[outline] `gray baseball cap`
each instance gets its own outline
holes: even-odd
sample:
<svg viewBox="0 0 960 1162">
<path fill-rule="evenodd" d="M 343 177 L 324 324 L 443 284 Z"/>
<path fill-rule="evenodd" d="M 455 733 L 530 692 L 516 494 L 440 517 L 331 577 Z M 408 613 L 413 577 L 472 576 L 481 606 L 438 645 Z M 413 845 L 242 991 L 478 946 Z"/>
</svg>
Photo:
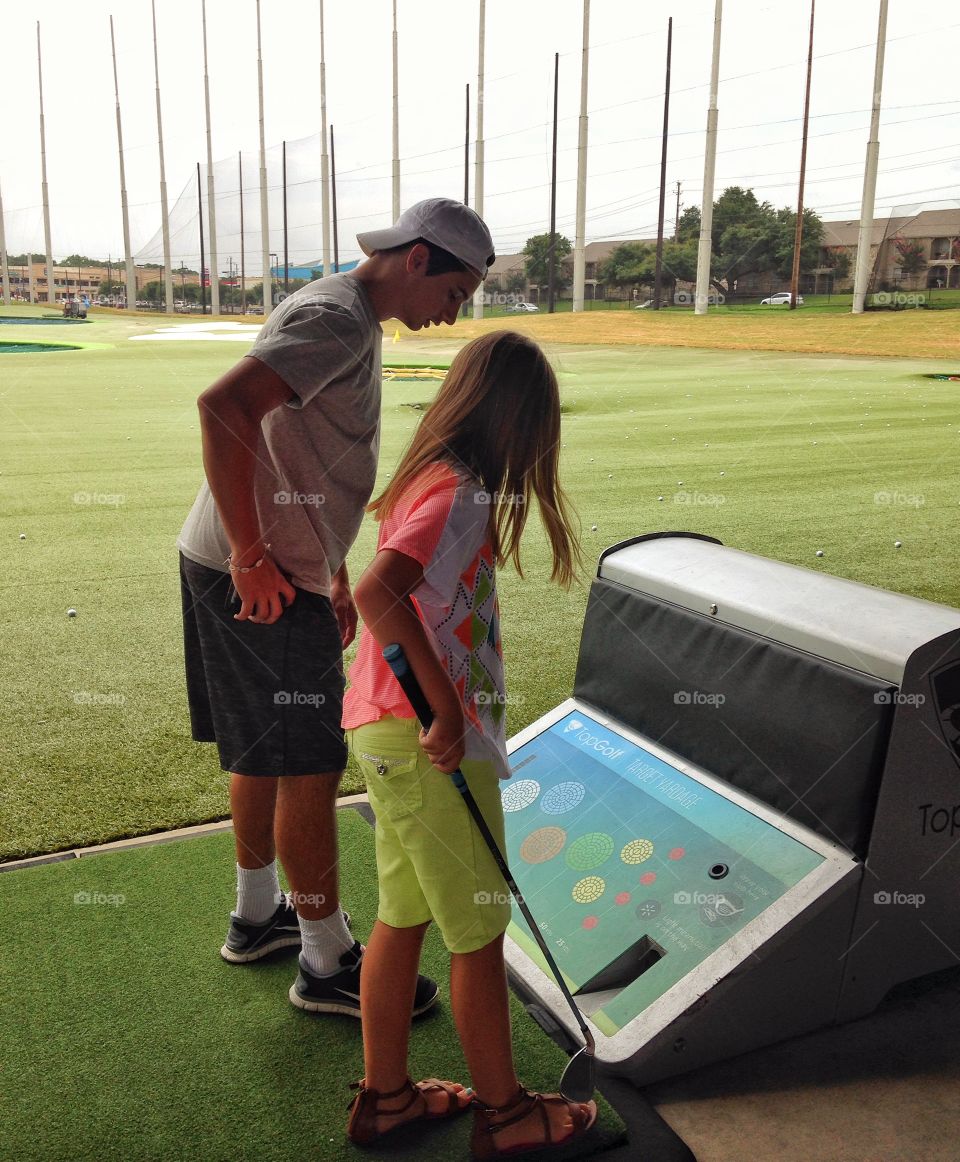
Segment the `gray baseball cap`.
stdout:
<svg viewBox="0 0 960 1162">
<path fill-rule="evenodd" d="M 390 249 L 422 238 L 449 252 L 480 278 L 484 278 L 495 257 L 492 239 L 488 228 L 476 212 L 462 203 L 447 198 L 431 198 L 417 203 L 404 211 L 393 226 L 385 229 L 364 232 L 357 235 L 358 244 L 365 255 L 370 256 L 376 251 Z"/>
</svg>

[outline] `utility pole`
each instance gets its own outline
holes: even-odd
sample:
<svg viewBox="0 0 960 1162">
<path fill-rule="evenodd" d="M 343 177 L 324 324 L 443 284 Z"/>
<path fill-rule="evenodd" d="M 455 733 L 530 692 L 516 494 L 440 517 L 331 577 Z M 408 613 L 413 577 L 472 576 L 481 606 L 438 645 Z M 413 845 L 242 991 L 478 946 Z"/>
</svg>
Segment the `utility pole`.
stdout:
<svg viewBox="0 0 960 1162">
<path fill-rule="evenodd" d="M 790 311 L 796 309 L 799 291 L 800 253 L 802 240 L 803 220 L 803 204 L 806 162 L 813 49 L 815 0 L 811 0 L 809 39 L 804 110 L 799 185 L 798 204 L 791 285 Z"/>
<path fill-rule="evenodd" d="M 559 53 L 555 53 L 554 98 L 553 111 L 552 166 L 550 217 L 550 235 L 548 255 L 548 313 L 553 313 L 555 309 L 556 261 L 556 197 L 557 175 L 557 142 Z"/>
<path fill-rule="evenodd" d="M 678 179 L 676 183 L 676 206 L 675 229 L 674 241 L 679 242 L 680 201 L 681 191 L 681 183 Z"/>
<path fill-rule="evenodd" d="M 672 16 L 668 20 L 668 30 L 663 123 L 661 164 L 657 243 L 655 265 L 654 310 L 660 310 L 661 304 L 662 258 L 665 203 L 665 192 L 671 76 L 672 36 Z"/>
<path fill-rule="evenodd" d="M 722 18 L 722 0 L 716 0 L 709 100 L 708 108 L 700 232 L 698 247 L 697 278 L 695 296 L 695 315 L 706 315 L 708 307 L 712 250 L 712 227 L 718 112 L 717 104 Z"/>
</svg>

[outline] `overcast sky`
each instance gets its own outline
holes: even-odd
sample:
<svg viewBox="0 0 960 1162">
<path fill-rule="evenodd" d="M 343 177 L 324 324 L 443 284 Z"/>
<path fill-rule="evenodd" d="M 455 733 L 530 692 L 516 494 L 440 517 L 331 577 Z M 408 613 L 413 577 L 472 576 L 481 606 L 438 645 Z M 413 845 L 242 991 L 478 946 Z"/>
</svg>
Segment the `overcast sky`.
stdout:
<svg viewBox="0 0 960 1162">
<path fill-rule="evenodd" d="M 150 0 L 9 0 L 3 5 L 4 112 L 0 125 L 0 177 L 8 251 L 43 250 L 36 22 L 42 39 L 47 164 L 54 255 L 120 256 L 123 250 L 109 14 L 114 17 L 133 248 L 146 247 L 161 223 Z M 647 237 L 656 232 L 667 18 L 674 16 L 667 212 L 668 230 L 675 216 L 675 181 L 681 181 L 681 205 L 700 204 L 714 0 L 666 0 L 657 6 L 629 0 L 592 0 L 590 34 L 587 240 Z M 554 52 L 560 53 L 558 230 L 574 239 L 583 0 L 487 0 L 485 121 L 486 155 L 484 212 L 500 254 L 519 252 L 528 236 L 548 229 Z M 810 0 L 728 0 L 724 6 L 716 192 L 737 183 L 777 206 L 796 204 Z M 960 7 L 955 0 L 891 0 L 883 95 L 877 215 L 899 205 L 960 196 Z M 327 116 L 335 126 L 341 261 L 358 255 L 355 232 L 388 223 L 391 216 L 391 1 L 325 0 Z M 437 194 L 462 198 L 465 84 L 476 112 L 478 0 L 398 0 L 402 204 Z M 822 0 L 817 9 L 806 202 L 826 218 L 858 217 L 869 123 L 879 0 Z M 299 190 L 290 262 L 319 256 L 319 0 L 262 0 L 266 142 L 290 141 L 288 178 Z M 238 151 L 244 154 L 245 213 L 259 215 L 255 168 L 258 134 L 255 0 L 207 0 L 213 155 L 233 172 Z M 195 189 L 197 161 L 206 161 L 200 0 L 156 0 L 167 187 L 172 207 L 183 189 Z M 272 196 L 271 249 L 279 249 L 278 196 Z M 229 232 L 232 200 L 223 195 L 223 230 Z M 225 269 L 233 243 L 220 242 L 220 266 Z M 475 199 L 471 118 L 470 200 Z M 196 250 L 183 236 L 176 246 Z"/>
</svg>

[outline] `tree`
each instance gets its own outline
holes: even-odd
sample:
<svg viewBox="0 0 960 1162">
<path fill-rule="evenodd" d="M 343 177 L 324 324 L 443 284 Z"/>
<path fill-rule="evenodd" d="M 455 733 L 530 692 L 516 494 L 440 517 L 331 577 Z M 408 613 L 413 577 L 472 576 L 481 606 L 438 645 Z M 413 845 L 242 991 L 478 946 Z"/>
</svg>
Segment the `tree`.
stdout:
<svg viewBox="0 0 960 1162">
<path fill-rule="evenodd" d="M 831 269 L 834 285 L 849 278 L 852 262 L 850 253 L 846 247 L 841 246 L 825 247 L 823 265 Z"/>
<path fill-rule="evenodd" d="M 615 249 L 601 266 L 600 273 L 601 281 L 618 286 L 636 285 L 654 288 L 656 275 L 656 245 L 633 242 L 623 244 Z M 661 292 L 667 297 L 673 297 L 677 280 L 694 282 L 696 275 L 697 249 L 695 244 L 688 241 L 679 243 L 668 241 L 663 246 L 661 269 Z"/>
<path fill-rule="evenodd" d="M 505 286 L 507 293 L 518 294 L 522 294 L 526 292 L 527 286 L 527 276 L 523 271 L 515 270 L 506 275 Z"/>
<path fill-rule="evenodd" d="M 109 265 L 107 261 L 88 257 L 81 255 L 73 254 L 63 259 L 54 265 L 70 267 L 84 266 L 85 267 L 106 267 Z"/>
<path fill-rule="evenodd" d="M 616 247 L 604 262 L 599 265 L 598 276 L 601 282 L 620 287 L 632 284 L 644 284 L 647 280 L 646 276 L 649 265 L 649 252 L 652 248 L 647 244 L 636 242 L 629 242 Z"/>
<path fill-rule="evenodd" d="M 926 268 L 926 260 L 923 245 L 918 239 L 906 239 L 899 235 L 895 239 L 895 247 L 898 257 L 898 262 L 904 274 L 912 278 Z"/>
<path fill-rule="evenodd" d="M 545 233 L 528 239 L 523 251 L 527 279 L 538 286 L 547 285 L 549 278 L 550 244 L 550 233 Z M 562 259 L 571 253 L 571 242 L 565 237 L 556 233 L 554 249 L 556 286 L 560 287 L 564 281 L 561 272 Z"/>
<path fill-rule="evenodd" d="M 768 202 L 759 202 L 752 190 L 729 186 L 714 203 L 711 236 L 712 251 L 711 284 L 728 296 L 738 280 L 748 274 L 774 273 L 781 278 L 788 278 L 792 271 L 796 213 L 787 207 L 777 210 Z M 805 209 L 800 268 L 802 272 L 815 269 L 819 263 L 823 227 L 820 218 L 813 210 Z M 696 207 L 689 207 L 681 217 L 681 241 L 689 245 L 699 236 L 700 214 Z"/>
</svg>

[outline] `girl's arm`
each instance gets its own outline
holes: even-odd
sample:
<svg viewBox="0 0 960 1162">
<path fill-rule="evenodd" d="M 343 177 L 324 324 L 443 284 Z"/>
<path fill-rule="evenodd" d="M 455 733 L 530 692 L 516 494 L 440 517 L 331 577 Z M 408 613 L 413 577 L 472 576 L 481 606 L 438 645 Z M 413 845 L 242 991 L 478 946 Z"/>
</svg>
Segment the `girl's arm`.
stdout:
<svg viewBox="0 0 960 1162">
<path fill-rule="evenodd" d="M 401 646 L 435 716 L 430 732 L 421 731 L 420 743 L 435 767 L 448 774 L 457 768 L 465 753 L 463 709 L 457 691 L 437 656 L 420 619 L 407 598 L 423 579 L 423 568 L 416 560 L 395 550 L 387 549 L 379 552 L 356 586 L 354 599 L 368 629 L 381 647 L 395 642 Z"/>
</svg>

